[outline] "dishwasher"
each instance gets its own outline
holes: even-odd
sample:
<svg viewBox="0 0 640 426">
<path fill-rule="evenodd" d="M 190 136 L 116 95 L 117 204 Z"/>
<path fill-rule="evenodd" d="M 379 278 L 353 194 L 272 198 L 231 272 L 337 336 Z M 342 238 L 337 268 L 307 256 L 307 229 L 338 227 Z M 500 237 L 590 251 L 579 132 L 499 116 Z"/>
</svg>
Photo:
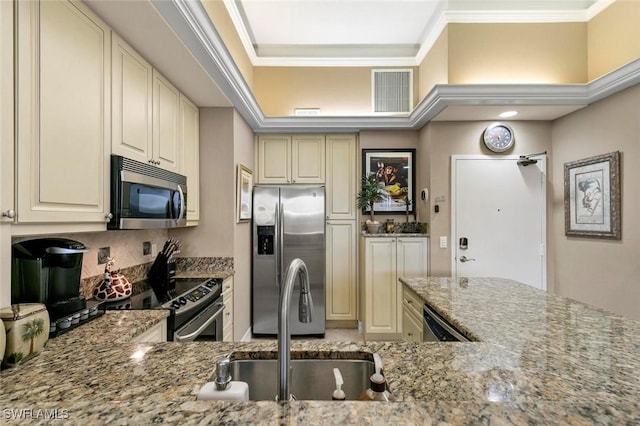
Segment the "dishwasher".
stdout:
<svg viewBox="0 0 640 426">
<path fill-rule="evenodd" d="M 423 312 L 423 342 L 430 342 L 446 341 L 450 342 L 469 342 L 470 340 L 464 336 L 443 318 L 426 305 L 424 305 Z"/>
</svg>

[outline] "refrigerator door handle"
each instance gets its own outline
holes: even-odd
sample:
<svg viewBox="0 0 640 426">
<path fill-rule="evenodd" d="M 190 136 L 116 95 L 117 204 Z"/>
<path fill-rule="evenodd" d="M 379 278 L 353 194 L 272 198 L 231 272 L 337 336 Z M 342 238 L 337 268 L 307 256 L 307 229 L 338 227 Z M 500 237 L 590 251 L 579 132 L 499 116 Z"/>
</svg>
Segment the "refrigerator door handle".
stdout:
<svg viewBox="0 0 640 426">
<path fill-rule="evenodd" d="M 279 288 L 280 284 L 281 272 L 280 268 L 281 264 L 280 257 L 281 259 L 280 246 L 281 248 L 280 231 L 280 203 L 278 199 L 275 206 L 275 231 L 274 246 L 275 260 L 276 288 L 280 289 Z"/>
<path fill-rule="evenodd" d="M 278 218 L 277 216 L 278 224 L 278 230 L 277 234 L 278 244 L 278 258 L 277 260 L 280 273 L 280 280 L 277 282 L 279 287 L 286 273 L 284 263 L 284 213 L 282 203 L 280 200 L 278 208 Z"/>
</svg>

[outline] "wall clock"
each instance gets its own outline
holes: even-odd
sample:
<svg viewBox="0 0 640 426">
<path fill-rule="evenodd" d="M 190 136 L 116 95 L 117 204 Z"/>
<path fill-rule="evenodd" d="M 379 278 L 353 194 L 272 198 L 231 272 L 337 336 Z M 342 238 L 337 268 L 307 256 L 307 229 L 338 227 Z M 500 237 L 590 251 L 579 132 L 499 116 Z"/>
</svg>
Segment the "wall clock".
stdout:
<svg viewBox="0 0 640 426">
<path fill-rule="evenodd" d="M 508 124 L 497 122 L 488 126 L 483 133 L 484 144 L 488 147 L 487 148 L 494 152 L 503 152 L 512 147 L 515 142 L 515 138 L 513 130 Z"/>
</svg>

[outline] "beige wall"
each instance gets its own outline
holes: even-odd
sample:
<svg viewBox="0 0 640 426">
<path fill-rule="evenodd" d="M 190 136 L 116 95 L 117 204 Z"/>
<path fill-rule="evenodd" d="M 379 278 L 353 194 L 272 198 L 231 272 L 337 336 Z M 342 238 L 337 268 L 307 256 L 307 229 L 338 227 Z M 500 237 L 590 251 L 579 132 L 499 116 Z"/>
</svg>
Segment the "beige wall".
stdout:
<svg viewBox="0 0 640 426">
<path fill-rule="evenodd" d="M 243 222 L 234 224 L 234 266 L 235 270 L 234 283 L 234 335 L 236 340 L 240 340 L 250 327 L 251 275 L 251 222 Z M 255 164 L 254 155 L 255 137 L 253 132 L 236 110 L 234 113 L 234 164 L 242 163 L 255 173 Z"/>
<path fill-rule="evenodd" d="M 588 24 L 588 77 L 590 81 L 623 65 L 640 56 L 640 2 L 636 0 L 618 0 L 591 20 Z"/>
<path fill-rule="evenodd" d="M 449 24 L 449 83 L 454 84 L 479 83 L 583 83 L 587 81 L 587 23 L 562 23 L 560 24 Z"/>
<path fill-rule="evenodd" d="M 424 146 L 429 154 L 428 165 L 430 197 L 428 207 L 421 210 L 430 212 L 430 224 L 431 274 L 435 276 L 447 276 L 451 274 L 451 243 L 446 250 L 439 248 L 439 236 L 447 236 L 451 241 L 451 155 L 490 155 L 489 151 L 484 146 L 481 141 L 482 132 L 490 122 L 432 122 L 420 131 L 420 151 Z M 516 135 L 516 142 L 514 148 L 505 155 L 523 155 L 545 151 L 551 152 L 551 143 L 550 122 L 525 122 L 515 121 L 510 123 Z M 435 196 L 444 196 L 447 201 L 438 203 L 440 208 L 439 213 L 433 213 Z M 548 272 L 547 286 L 549 290 L 553 289 L 552 275 Z M 421 156 L 421 163 L 425 160 Z M 552 253 L 547 254 L 552 258 Z"/>
<path fill-rule="evenodd" d="M 233 243 L 234 239 L 235 207 L 235 184 L 234 149 L 234 110 L 230 108 L 200 108 L 200 218 L 198 227 L 186 228 L 171 231 L 171 235 L 181 239 L 183 242 L 180 257 L 234 257 Z"/>
<path fill-rule="evenodd" d="M 365 115 L 371 115 L 371 67 L 255 67 L 254 72 L 254 95 L 266 116 L 293 116 L 295 108 L 320 108 L 321 115 L 326 116 Z M 414 67 L 414 106 L 418 100 L 418 84 L 415 75 L 417 71 Z"/>
<path fill-rule="evenodd" d="M 418 70 L 419 92 L 419 100 L 423 99 L 432 89 L 437 84 L 444 84 L 448 83 L 449 54 L 448 27 L 445 28 L 440 36 L 429 51 L 420 65 Z"/>
<path fill-rule="evenodd" d="M 360 149 L 358 154 L 359 158 L 357 169 L 358 171 L 358 176 L 362 176 L 362 149 L 416 149 L 416 166 L 418 170 L 416 174 L 416 180 L 420 186 L 420 182 L 418 175 L 420 172 L 420 168 L 417 163 L 419 139 L 417 131 L 364 131 L 360 133 L 359 140 Z M 405 215 L 394 215 L 380 214 L 375 216 L 375 220 L 383 222 L 389 219 L 404 222 L 406 219 Z M 369 219 L 369 215 L 360 213 L 359 216 L 359 222 L 361 223 Z M 414 217 L 410 215 L 408 220 L 413 221 Z M 422 187 L 417 185 L 416 190 Z M 358 186 L 359 188 L 360 179 L 358 179 Z M 418 204 L 418 210 L 422 206 Z"/>
<path fill-rule="evenodd" d="M 640 86 L 636 86 L 554 122 L 551 129 L 553 142 L 553 198 L 549 199 L 553 207 L 553 232 L 555 236 L 556 284 L 556 293 L 609 310 L 640 321 L 640 265 L 638 258 L 640 247 L 640 200 L 638 194 L 638 183 L 640 179 L 640 169 L 635 165 L 640 164 Z M 621 180 L 622 186 L 622 239 L 618 241 L 583 238 L 569 238 L 564 235 L 564 216 L 563 177 L 564 163 L 620 150 L 622 154 Z"/>
<path fill-rule="evenodd" d="M 253 66 L 249 58 L 226 8 L 221 0 L 202 0 L 202 4 L 209 15 L 216 30 L 219 34 L 240 72 L 250 88 L 253 86 Z"/>
</svg>

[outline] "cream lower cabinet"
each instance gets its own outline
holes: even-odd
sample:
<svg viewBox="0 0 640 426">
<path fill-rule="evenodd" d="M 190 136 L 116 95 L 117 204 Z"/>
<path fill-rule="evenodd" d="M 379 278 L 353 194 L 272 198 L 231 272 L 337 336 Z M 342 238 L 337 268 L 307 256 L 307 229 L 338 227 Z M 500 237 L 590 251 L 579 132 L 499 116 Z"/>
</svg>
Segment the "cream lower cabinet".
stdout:
<svg viewBox="0 0 640 426">
<path fill-rule="evenodd" d="M 257 183 L 268 184 L 286 184 L 290 183 L 303 184 L 325 183 L 325 135 L 263 135 L 258 137 L 258 172 Z"/>
<path fill-rule="evenodd" d="M 361 318 L 364 324 L 365 339 L 394 340 L 402 338 L 402 289 L 397 278 L 402 276 L 406 277 L 428 275 L 428 238 L 422 237 L 361 237 L 360 262 Z"/>
<path fill-rule="evenodd" d="M 167 342 L 167 320 L 163 319 L 151 328 L 140 334 L 131 339 L 131 342 L 149 343 L 162 342 Z"/>
<path fill-rule="evenodd" d="M 224 306 L 223 323 L 223 342 L 230 342 L 234 341 L 233 327 L 234 322 L 233 320 L 234 316 L 233 295 L 233 277 L 231 276 L 224 279 L 222 286 L 222 294 Z"/>
<path fill-rule="evenodd" d="M 357 284 L 356 278 L 357 266 L 357 252 L 356 221 L 327 221 L 326 232 L 326 321 L 355 321 L 357 317 L 357 294 L 356 290 Z"/>
<path fill-rule="evenodd" d="M 424 303 L 412 290 L 405 285 L 402 285 L 402 332 L 404 341 L 423 342 L 423 315 L 422 311 Z"/>
<path fill-rule="evenodd" d="M 79 230 L 82 224 L 93 223 L 96 230 L 105 230 L 109 210 L 109 178 L 111 74 L 111 33 L 109 28 L 82 3 L 59 0 L 14 2 L 18 10 L 16 62 L 17 100 L 17 146 L 16 181 L 17 204 L 16 221 L 20 223 L 74 223 Z"/>
<path fill-rule="evenodd" d="M 199 178 L 199 109 L 183 95 L 181 93 L 180 98 L 180 140 L 183 150 L 183 159 L 182 172 L 187 178 L 187 225 L 197 225 L 199 218 L 199 201 L 200 197 Z"/>
</svg>

